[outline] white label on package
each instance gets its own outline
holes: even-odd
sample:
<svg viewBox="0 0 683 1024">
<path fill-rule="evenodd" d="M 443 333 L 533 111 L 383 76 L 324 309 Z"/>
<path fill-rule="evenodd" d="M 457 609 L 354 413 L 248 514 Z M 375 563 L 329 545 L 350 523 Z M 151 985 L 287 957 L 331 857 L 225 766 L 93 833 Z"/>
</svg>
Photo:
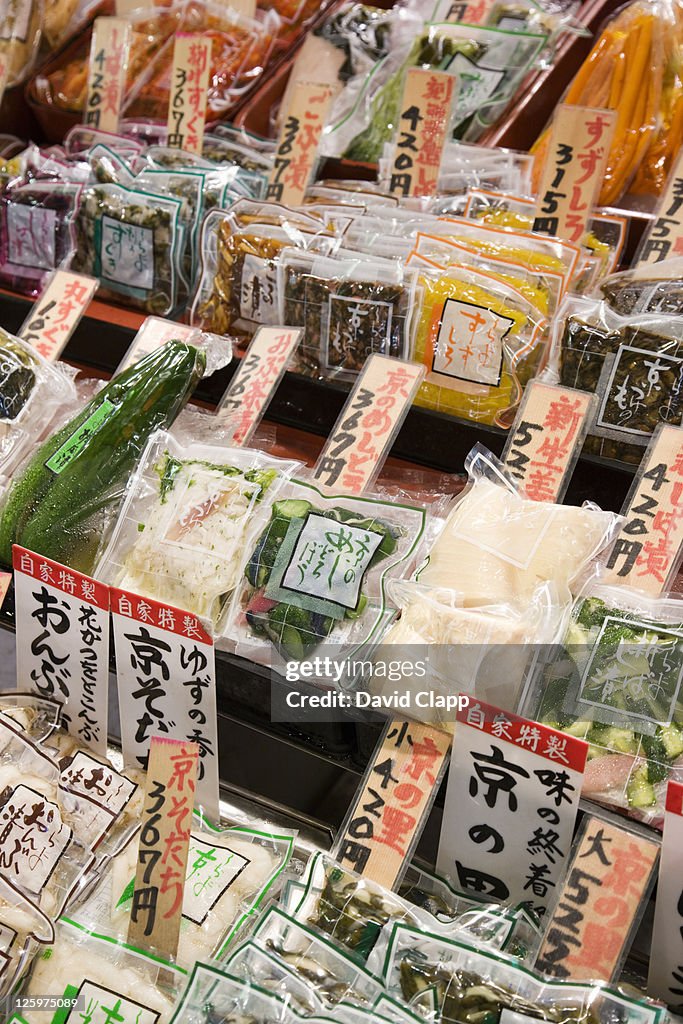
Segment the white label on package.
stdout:
<svg viewBox="0 0 683 1024">
<path fill-rule="evenodd" d="M 202 926 L 212 909 L 241 873 L 251 863 L 248 859 L 226 848 L 192 837 L 190 843 L 182 916 Z"/>
<path fill-rule="evenodd" d="M 514 323 L 512 319 L 498 314 L 484 307 L 454 299 L 447 299 L 443 308 L 440 327 L 433 355 L 432 372 L 440 376 L 496 387 L 500 386 L 503 358 L 503 341 Z"/>
<path fill-rule="evenodd" d="M 375 352 L 389 356 L 396 353 L 391 353 L 391 333 L 393 308 L 391 303 L 375 300 L 364 300 L 346 296 L 333 295 L 329 297 L 323 334 L 325 341 L 325 356 L 327 367 L 360 371 L 365 359 Z"/>
<path fill-rule="evenodd" d="M 280 585 L 283 590 L 329 601 L 349 609 L 355 609 L 358 603 L 360 588 L 365 573 L 375 552 L 383 540 L 383 535 L 369 530 L 345 524 L 319 514 L 309 514 L 301 528 Z"/>
<path fill-rule="evenodd" d="M 17 645 L 17 686 L 19 691 L 35 693 L 42 697 L 59 701 L 62 705 L 61 723 L 68 733 L 98 754 L 106 755 L 109 676 L 109 590 L 105 585 L 56 562 L 15 545 L 13 549 Z"/>
<path fill-rule="evenodd" d="M 137 289 L 148 290 L 152 288 L 154 283 L 154 229 L 131 224 L 125 224 L 118 220 L 104 215 L 101 219 L 100 261 L 102 278 Z"/>
<path fill-rule="evenodd" d="M 138 787 L 133 782 L 118 773 L 108 765 L 97 760 L 83 751 L 78 751 L 60 771 L 60 789 L 86 798 L 86 802 L 80 801 L 78 805 L 79 822 L 83 830 L 81 834 L 90 846 L 94 847 L 124 808 Z"/>
<path fill-rule="evenodd" d="M 161 734 L 171 739 L 194 742 L 199 746 L 200 757 L 197 788 L 198 802 L 210 818 L 217 820 L 219 815 L 215 653 L 212 639 L 197 615 L 133 593 L 112 588 L 111 597 L 123 752 L 125 761 L 146 770 L 152 734 Z"/>
<path fill-rule="evenodd" d="M 680 1015 L 683 1008 L 683 783 L 670 781 L 667 789 L 663 832 L 647 990 L 649 995 L 668 1004 L 671 1010 Z"/>
<path fill-rule="evenodd" d="M 49 880 L 60 858 L 71 841 L 72 835 L 71 829 L 62 821 L 59 807 L 44 796 L 31 788 L 21 784 L 4 795 L 0 811 L 0 840 L 2 851 L 0 870 L 9 880 L 34 893 L 40 892 Z"/>
<path fill-rule="evenodd" d="M 76 998 L 76 1007 L 70 1010 L 64 1020 L 64 1024 L 128 1024 L 157 1024 L 160 1018 L 160 1013 L 112 990 L 105 988 L 85 979 L 76 992 L 69 988 L 65 994 Z"/>
<path fill-rule="evenodd" d="M 245 320 L 263 325 L 274 326 L 279 323 L 276 275 L 263 258 L 249 254 L 244 257 L 242 272 L 240 294 L 240 314 Z"/>
<path fill-rule="evenodd" d="M 55 265 L 55 243 L 57 212 L 53 210 L 10 202 L 7 207 L 8 258 L 10 264 L 33 269 L 52 270 Z"/>
<path fill-rule="evenodd" d="M 553 901 L 570 852 L 588 746 L 586 742 L 506 712 L 480 701 L 457 713 L 437 863 L 438 873 L 452 880 L 458 889 L 500 902 L 524 905 L 541 918 Z"/>
</svg>

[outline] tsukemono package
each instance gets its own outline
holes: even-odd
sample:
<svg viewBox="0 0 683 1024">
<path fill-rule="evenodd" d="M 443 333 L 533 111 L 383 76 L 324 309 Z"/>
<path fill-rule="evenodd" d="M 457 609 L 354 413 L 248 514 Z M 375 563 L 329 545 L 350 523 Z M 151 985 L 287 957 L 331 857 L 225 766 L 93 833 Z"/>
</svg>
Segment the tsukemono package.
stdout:
<svg viewBox="0 0 683 1024">
<path fill-rule="evenodd" d="M 541 581 L 553 583 L 560 595 L 577 588 L 595 560 L 613 540 L 622 518 L 588 503 L 581 507 L 559 505 L 526 499 L 517 491 L 494 456 L 477 444 L 465 461 L 471 485 L 456 499 L 443 529 L 432 546 L 418 575 L 420 584 L 449 588 L 460 595 L 464 607 L 528 602 Z"/>
<path fill-rule="evenodd" d="M 267 986 L 257 984 L 232 969 L 222 968 L 215 964 L 196 963 L 193 968 L 186 987 L 179 999 L 171 1020 L 171 1024 L 225 1024 L 232 1021 L 253 1024 L 268 1024 L 276 1021 L 280 1024 L 303 1024 L 304 1018 L 298 1015 L 289 988 L 280 993 L 269 990 Z M 316 1004 L 315 1009 L 324 1009 Z M 297 991 L 302 991 L 299 985 Z"/>
<path fill-rule="evenodd" d="M 286 249 L 278 262 L 278 278 L 282 323 L 304 328 L 304 334 L 296 356 L 295 369 L 308 375 L 354 380 L 370 355 L 377 353 L 403 359 L 409 355 L 415 283 L 415 273 L 405 270 L 395 261 L 357 257 L 340 252 L 332 259 L 292 249 Z"/>
<path fill-rule="evenodd" d="M 34 182 L 9 188 L 3 194 L 0 209 L 2 219 L 0 239 L 0 280 L 13 290 L 32 296 L 38 296 L 44 289 L 48 274 L 69 260 L 73 250 L 73 219 L 80 191 L 79 186 L 52 182 Z"/>
<path fill-rule="evenodd" d="M 40 744 L 50 736 L 58 726 L 60 721 L 61 704 L 57 701 L 30 693 L 11 692 L 0 693 L 0 719 L 8 720 L 15 729 L 26 734 L 33 741 Z M 0 740 L 3 745 L 10 741 L 11 737 L 6 733 Z"/>
<path fill-rule="evenodd" d="M 268 520 L 271 501 L 275 499 L 298 463 L 277 460 L 259 451 L 194 443 L 184 447 L 168 433 L 160 432 L 152 436 L 132 478 L 110 543 L 95 574 L 110 584 L 178 607 L 210 620 L 215 628 L 238 582 L 245 552 L 251 549 Z"/>
<path fill-rule="evenodd" d="M 519 964 L 517 960 L 474 948 L 455 940 L 423 933 L 408 924 L 396 923 L 383 933 L 373 958 L 388 989 L 409 1004 L 412 1010 L 425 1019 L 440 1024 L 484 1020 L 499 1024 L 519 1017 L 561 1024 L 594 1024 L 602 1020 L 628 1020 L 630 1024 L 664 1024 L 667 1012 L 662 1004 L 651 1002 L 644 997 L 638 999 L 598 982 L 582 984 L 551 980 Z"/>
<path fill-rule="evenodd" d="M 101 278 L 100 296 L 105 295 L 157 315 L 167 315 L 173 311 L 178 302 L 182 247 L 181 201 L 138 191 L 113 184 L 84 188 L 75 221 L 76 245 L 70 269 Z"/>
<path fill-rule="evenodd" d="M 215 211 L 206 218 L 202 236 L 202 276 L 193 307 L 193 321 L 207 330 L 250 338 L 258 326 L 272 326 L 280 323 L 277 264 L 282 251 L 288 247 L 314 248 L 318 252 L 329 252 L 338 241 L 334 236 L 325 233 L 319 223 L 319 234 L 313 234 L 301 229 L 296 223 L 280 225 L 256 224 L 236 229 L 235 217 Z"/>
<path fill-rule="evenodd" d="M 81 841 L 79 811 L 89 800 L 76 797 L 64 799 L 60 789 L 60 774 L 56 762 L 22 733 L 14 729 L 8 720 L 2 719 L 0 728 L 0 876 L 18 888 L 46 914 L 52 919 L 58 916 L 73 893 L 79 880 L 92 865 L 93 858 L 85 842 Z"/>
<path fill-rule="evenodd" d="M 0 329 L 0 477 L 9 477 L 49 424 L 54 412 L 63 404 L 73 403 L 77 397 L 72 378 L 60 365 L 47 362 L 33 347 Z"/>
<path fill-rule="evenodd" d="M 39 909 L 38 905 L 5 877 L 0 877 L 0 999 L 15 987 L 19 978 L 23 975 L 41 944 L 53 944 L 55 936 L 53 922 Z"/>
<path fill-rule="evenodd" d="M 424 656 L 429 662 L 428 684 L 431 692 L 443 699 L 422 711 L 413 703 L 413 716 L 437 725 L 446 723 L 453 718 L 445 698 L 452 694 L 469 693 L 504 710 L 515 710 L 519 697 L 519 692 L 535 650 L 541 645 L 553 643 L 566 620 L 569 608 L 569 594 L 562 596 L 553 583 L 542 582 L 521 600 L 500 604 L 466 605 L 466 594 L 441 586 L 430 587 L 410 580 L 395 580 L 388 585 L 390 597 L 400 610 L 400 616 L 382 639 L 374 658 L 375 667 L 367 685 L 373 694 L 390 693 L 394 686 L 387 672 L 380 676 L 378 665 Z M 417 693 L 424 689 L 425 679 L 402 679 L 402 688 Z"/>
<path fill-rule="evenodd" d="M 197 959 L 223 956 L 236 935 L 253 916 L 267 894 L 276 895 L 275 887 L 292 854 L 294 838 L 292 834 L 278 834 L 248 827 L 216 828 L 195 813 L 187 866 L 177 963 L 184 967 L 191 967 Z M 74 919 L 85 924 L 96 920 L 98 930 L 123 939 L 127 933 L 131 909 L 138 852 L 137 834 L 111 861 L 86 899 L 71 912 Z"/>
<path fill-rule="evenodd" d="M 77 924 L 68 918 L 62 918 L 56 927 L 55 942 L 36 958 L 27 984 L 22 994 L 27 997 L 19 1018 L 29 1024 L 45 1024 L 45 1012 L 36 999 L 33 1007 L 31 997 L 48 995 L 78 1000 L 84 1012 L 106 1019 L 113 1009 L 128 1024 L 128 1020 L 148 1024 L 169 1024 L 177 996 L 187 973 L 166 959 L 96 933 L 89 927 Z M 73 1016 L 68 1006 L 64 1012 Z"/>
<path fill-rule="evenodd" d="M 425 509 L 378 497 L 353 497 L 320 491 L 312 482 L 290 480 L 270 508 L 270 519 L 248 555 L 244 571 L 244 579 L 233 600 L 227 634 L 237 643 L 237 653 L 267 664 L 278 655 L 287 660 L 302 660 L 326 643 L 351 655 L 375 640 L 394 614 L 386 593 L 386 581 L 409 573 L 425 536 L 428 521 Z"/>
<path fill-rule="evenodd" d="M 418 314 L 413 357 L 427 366 L 427 375 L 416 396 L 416 404 L 458 415 L 463 418 L 500 426 L 510 424 L 526 384 L 543 362 L 546 349 L 545 320 L 522 293 L 505 282 L 475 270 L 450 268 L 444 272 L 423 273 L 418 280 L 423 294 Z"/>
<path fill-rule="evenodd" d="M 6 86 L 12 87 L 18 84 L 30 73 L 37 55 L 42 33 L 44 0 L 4 0 L 0 6 L 0 54 L 7 65 Z"/>
<path fill-rule="evenodd" d="M 599 290 L 611 309 L 617 314 L 624 316 L 643 314 L 667 314 L 677 316 L 683 315 L 683 259 L 678 257 L 660 261 L 654 264 L 637 266 L 629 270 L 614 274 L 601 282 Z"/>
<path fill-rule="evenodd" d="M 666 314 L 634 314 L 622 316 L 613 312 L 606 302 L 571 297 L 564 305 L 555 327 L 550 369 L 563 385 L 597 393 L 599 397 L 597 412 L 583 449 L 589 452 L 634 463 L 640 462 L 653 433 L 660 423 L 680 425 L 683 419 L 683 319 Z"/>
<path fill-rule="evenodd" d="M 683 650 L 683 602 L 676 597 L 652 599 L 627 588 L 593 585 L 575 603 L 561 646 L 528 686 L 523 714 L 586 740 L 590 743 L 582 794 L 661 828 L 668 779 L 683 781 L 683 694 L 679 693 Z"/>
</svg>

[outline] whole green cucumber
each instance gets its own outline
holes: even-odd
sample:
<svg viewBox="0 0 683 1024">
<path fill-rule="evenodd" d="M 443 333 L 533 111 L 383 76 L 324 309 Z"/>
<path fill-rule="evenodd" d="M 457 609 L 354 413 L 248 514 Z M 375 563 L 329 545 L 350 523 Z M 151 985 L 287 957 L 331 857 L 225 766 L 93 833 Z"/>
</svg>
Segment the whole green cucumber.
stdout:
<svg viewBox="0 0 683 1024">
<path fill-rule="evenodd" d="M 76 417 L 43 443 L 11 485 L 0 518 L 0 561 L 10 566 L 14 542 L 87 574 L 92 572 L 105 529 L 118 510 L 125 486 L 152 432 L 170 426 L 203 376 L 206 361 L 204 352 L 181 341 L 172 341 L 148 354 L 107 384 Z"/>
</svg>

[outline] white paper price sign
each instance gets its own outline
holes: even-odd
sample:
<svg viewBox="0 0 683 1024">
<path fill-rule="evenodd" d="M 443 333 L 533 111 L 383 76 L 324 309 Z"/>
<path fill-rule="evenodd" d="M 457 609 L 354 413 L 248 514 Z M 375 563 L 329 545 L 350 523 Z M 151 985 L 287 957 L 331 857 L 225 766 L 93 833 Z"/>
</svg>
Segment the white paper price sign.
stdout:
<svg viewBox="0 0 683 1024">
<path fill-rule="evenodd" d="M 378 474 L 424 376 L 424 367 L 374 353 L 369 358 L 326 443 L 313 471 L 314 478 L 327 486 L 340 487 L 349 493 L 358 494 L 369 487 Z"/>
<path fill-rule="evenodd" d="M 575 460 L 583 443 L 598 396 L 567 388 L 542 383 L 534 380 L 526 386 L 524 396 L 501 457 L 509 472 L 520 484 L 529 499 L 537 501 L 558 502 L 562 500 Z"/>
<path fill-rule="evenodd" d="M 625 522 L 607 558 L 604 580 L 612 584 L 623 584 L 656 596 L 664 592 L 670 584 L 683 540 L 683 428 L 660 424 L 654 433 L 624 507 Z"/>
<path fill-rule="evenodd" d="M 87 97 L 85 111 L 85 124 L 104 131 L 117 132 L 123 100 L 131 32 L 131 22 L 119 17 L 97 17 L 94 23 L 91 43 Z"/>
<path fill-rule="evenodd" d="M 215 669 L 215 652 L 212 638 L 196 615 L 130 592 L 112 588 L 111 597 L 123 754 L 126 762 L 146 769 L 151 735 L 161 734 L 177 740 L 198 743 L 200 753 L 198 803 L 214 821 L 219 817 L 218 789 L 219 785 Z"/>
<path fill-rule="evenodd" d="M 188 341 L 197 329 L 191 326 L 179 324 L 161 317 L 147 317 L 137 333 L 117 369 L 115 376 L 127 369 L 144 356 L 158 349 L 171 340 Z"/>
<path fill-rule="evenodd" d="M 683 1009 L 683 784 L 669 780 L 666 796 L 664 825 L 660 859 L 654 922 L 647 990 L 649 995 L 668 1004 L 673 1011 L 680 1014 Z"/>
<path fill-rule="evenodd" d="M 13 549 L 17 644 L 17 686 L 19 691 L 28 691 L 63 704 L 61 722 L 70 734 L 97 753 L 106 754 L 107 736 L 109 651 L 109 591 L 107 586 L 54 561 L 15 545 Z"/>
<path fill-rule="evenodd" d="M 498 902 L 525 903 L 536 914 L 543 917 L 552 901 L 568 860 L 588 748 L 587 742 L 516 716 L 482 702 L 474 702 L 457 714 L 437 863 L 437 872 L 451 879 L 458 889 L 479 894 Z"/>
<path fill-rule="evenodd" d="M 99 285 L 99 281 L 95 278 L 62 270 L 58 270 L 52 275 L 42 296 L 37 300 L 18 334 L 21 339 L 34 347 L 39 354 L 49 361 L 54 361 L 58 359 L 87 308 Z"/>
<path fill-rule="evenodd" d="M 236 428 L 231 442 L 240 445 L 247 444 L 266 410 L 273 396 L 303 333 L 302 329 L 283 327 L 261 327 L 255 335 L 218 407 L 217 413 L 224 419 L 236 419 Z"/>
</svg>

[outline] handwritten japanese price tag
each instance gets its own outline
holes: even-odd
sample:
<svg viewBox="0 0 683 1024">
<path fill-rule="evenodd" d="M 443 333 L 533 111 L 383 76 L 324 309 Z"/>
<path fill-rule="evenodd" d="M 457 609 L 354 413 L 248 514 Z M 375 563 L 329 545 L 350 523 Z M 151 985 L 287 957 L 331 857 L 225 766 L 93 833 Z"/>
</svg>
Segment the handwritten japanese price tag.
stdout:
<svg viewBox="0 0 683 1024">
<path fill-rule="evenodd" d="M 61 723 L 71 735 L 99 754 L 106 754 L 107 734 L 109 659 L 109 590 L 107 586 L 54 561 L 15 545 L 13 549 L 17 651 L 17 689 L 58 701 L 63 705 Z"/>
<path fill-rule="evenodd" d="M 217 412 L 224 419 L 236 419 L 236 429 L 231 443 L 245 446 L 253 434 L 275 393 L 289 361 L 298 345 L 303 333 L 302 329 L 282 327 L 261 327 L 254 336 L 232 380 L 219 405 Z"/>
<path fill-rule="evenodd" d="M 502 460 L 510 473 L 520 484 L 529 499 L 538 501 L 561 502 L 573 468 L 575 456 L 579 453 L 595 409 L 598 396 L 567 388 L 531 381 L 526 387 L 523 399 L 505 445 Z"/>
<path fill-rule="evenodd" d="M 683 784 L 669 780 L 666 797 L 664 824 L 660 859 L 647 991 L 651 997 L 662 1000 L 677 1014 L 683 1009 Z"/>
<path fill-rule="evenodd" d="M 313 471 L 314 478 L 327 486 L 339 487 L 350 493 L 358 494 L 369 487 L 378 474 L 424 375 L 424 367 L 373 353 L 368 360 L 332 431 Z"/>
<path fill-rule="evenodd" d="M 681 151 L 673 166 L 664 193 L 659 202 L 654 221 L 647 231 L 641 243 L 636 261 L 637 266 L 657 263 L 666 259 L 683 255 L 683 151 Z"/>
<path fill-rule="evenodd" d="M 457 80 L 455 76 L 447 72 L 438 72 L 411 67 L 407 72 L 400 109 L 399 123 L 389 187 L 390 191 L 399 195 L 430 196 L 436 194 L 443 149 L 449 130 Z"/>
<path fill-rule="evenodd" d="M 602 181 L 617 118 L 617 111 L 565 105 L 560 105 L 557 109 L 552 126 L 550 143 L 541 181 L 533 231 L 559 237 L 578 244 L 583 239 L 599 187 Z"/>
<path fill-rule="evenodd" d="M 58 269 L 51 277 L 43 294 L 36 302 L 18 333 L 20 338 L 35 348 L 37 352 L 49 361 L 56 361 L 60 356 L 99 286 L 99 281 L 95 278 Z"/>
<path fill-rule="evenodd" d="M 205 124 L 207 95 L 211 58 L 211 38 L 200 34 L 177 33 L 175 37 L 173 65 L 167 124 L 167 145 L 198 154 L 202 153 Z"/>
<path fill-rule="evenodd" d="M 139 837 L 138 858 L 127 942 L 138 948 L 151 948 L 170 957 L 176 956 L 178 946 L 199 759 L 198 744 L 156 735 L 151 738 L 146 792 Z"/>
<path fill-rule="evenodd" d="M 116 370 L 115 376 L 127 369 L 144 356 L 160 348 L 170 340 L 187 341 L 196 331 L 195 327 L 179 324 L 161 317 L 147 317 L 137 333 L 134 339 Z"/>
<path fill-rule="evenodd" d="M 547 926 L 536 965 L 539 970 L 556 977 L 580 980 L 599 978 L 609 981 L 616 978 L 630 938 L 631 929 L 650 891 L 659 852 L 658 842 L 628 826 L 620 827 L 598 816 L 588 815 L 585 819 L 568 871 L 558 895 L 558 900 Z"/>
<path fill-rule="evenodd" d="M 570 853 L 588 747 L 586 742 L 503 711 L 480 701 L 457 713 L 437 863 L 439 873 L 452 879 L 457 888 L 500 902 L 522 903 L 542 918 L 552 901 Z"/>
<path fill-rule="evenodd" d="M 331 852 L 340 863 L 391 889 L 399 881 L 403 869 L 430 810 L 446 762 L 451 740 L 450 734 L 418 723 L 397 721 L 388 724 L 360 791 Z"/>
<path fill-rule="evenodd" d="M 121 17 L 97 17 L 94 23 L 91 43 L 87 97 L 84 120 L 86 124 L 103 131 L 116 132 L 118 128 L 125 86 L 131 30 L 130 22 Z"/>
<path fill-rule="evenodd" d="M 670 585 L 683 539 L 683 428 L 665 425 L 660 425 L 655 432 L 625 504 L 623 513 L 626 519 L 606 561 L 605 582 L 627 585 L 632 588 L 656 596 L 664 592 Z"/>
<path fill-rule="evenodd" d="M 317 158 L 317 153 L 326 117 L 334 93 L 328 85 L 305 82 L 297 82 L 291 91 L 290 104 L 285 116 L 276 151 L 274 165 L 266 191 L 266 198 L 292 206 L 301 205 Z"/>
<path fill-rule="evenodd" d="M 200 755 L 198 790 L 198 801 L 212 821 L 219 818 L 215 653 L 212 638 L 196 615 L 123 590 L 111 588 L 111 599 L 123 753 L 125 762 L 146 770 L 151 736 L 160 732 L 171 738 L 198 743 Z"/>
</svg>

